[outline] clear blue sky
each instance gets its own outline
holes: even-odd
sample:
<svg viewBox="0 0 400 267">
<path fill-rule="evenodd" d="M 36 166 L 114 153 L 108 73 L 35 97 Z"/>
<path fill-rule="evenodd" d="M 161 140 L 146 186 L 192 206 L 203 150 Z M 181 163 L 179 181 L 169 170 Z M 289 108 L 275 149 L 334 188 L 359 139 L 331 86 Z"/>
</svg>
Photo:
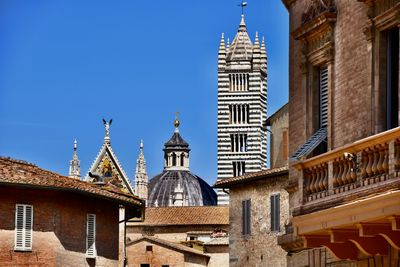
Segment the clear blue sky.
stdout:
<svg viewBox="0 0 400 267">
<path fill-rule="evenodd" d="M 221 33 L 233 40 L 240 20 L 239 0 L 211 0 L 195 1 L 179 0 L 132 1 L 128 0 L 114 1 L 2 0 L 0 7 L 0 155 L 26 160 L 44 168 L 67 175 L 69 161 L 72 156 L 73 138 L 77 138 L 82 174 L 86 174 L 102 145 L 104 132 L 101 118 L 114 119 L 110 130 L 112 146 L 126 173 L 132 179 L 134 172 L 140 139 L 144 138 L 144 150 L 150 178 L 163 170 L 163 145 L 173 133 L 174 112 L 179 110 L 181 123 L 180 132 L 191 148 L 191 170 L 212 184 L 215 183 L 217 164 L 217 54 Z M 268 116 L 287 102 L 288 86 L 288 14 L 280 0 L 249 0 L 244 14 L 250 38 L 254 41 L 255 31 L 266 40 L 268 59 Z"/>
</svg>

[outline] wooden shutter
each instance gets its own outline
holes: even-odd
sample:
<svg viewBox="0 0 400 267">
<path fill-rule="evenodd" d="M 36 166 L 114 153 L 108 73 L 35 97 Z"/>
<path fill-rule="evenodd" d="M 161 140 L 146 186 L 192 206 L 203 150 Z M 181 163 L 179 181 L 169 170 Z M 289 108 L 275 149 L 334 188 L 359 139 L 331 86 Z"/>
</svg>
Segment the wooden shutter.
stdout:
<svg viewBox="0 0 400 267">
<path fill-rule="evenodd" d="M 271 231 L 280 231 L 280 194 L 274 194 L 276 195 L 271 195 L 270 199 L 271 213 L 270 211 L 271 217 Z"/>
<path fill-rule="evenodd" d="M 93 258 L 96 257 L 95 235 L 96 231 L 96 215 L 94 214 L 87 214 L 87 236 L 86 240 L 87 246 L 86 256 L 89 258 Z"/>
<path fill-rule="evenodd" d="M 15 250 L 32 250 L 32 237 L 33 215 L 33 206 L 29 205 L 21 204 L 16 204 L 15 227 Z"/>
<path fill-rule="evenodd" d="M 251 234 L 251 200 L 249 199 L 247 200 L 243 200 L 242 203 L 242 231 L 243 235 L 247 235 Z"/>
<path fill-rule="evenodd" d="M 328 119 L 328 71 L 327 67 L 321 67 L 320 70 L 319 85 L 320 107 L 320 128 L 325 127 L 327 127 Z"/>
</svg>

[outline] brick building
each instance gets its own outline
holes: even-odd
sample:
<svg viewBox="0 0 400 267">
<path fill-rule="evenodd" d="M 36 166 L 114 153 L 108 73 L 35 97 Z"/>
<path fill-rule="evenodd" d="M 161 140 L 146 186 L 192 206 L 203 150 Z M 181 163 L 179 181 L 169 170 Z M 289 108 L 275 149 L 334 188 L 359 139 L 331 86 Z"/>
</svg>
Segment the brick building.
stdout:
<svg viewBox="0 0 400 267">
<path fill-rule="evenodd" d="M 144 205 L 143 201 L 129 194 L 124 193 L 109 184 L 92 184 L 44 170 L 34 165 L 22 161 L 5 158 L 0 158 L 0 265 L 13 266 L 21 265 L 30 266 L 123 266 L 125 241 L 124 237 L 125 225 L 126 220 L 133 217 L 141 218 Z"/>
<path fill-rule="evenodd" d="M 354 266 L 398 266 L 400 243 L 399 231 L 400 199 L 400 171 L 399 84 L 399 48 L 400 2 L 396 0 L 391 1 L 371 0 L 303 0 L 282 0 L 290 13 L 289 66 L 289 152 L 290 158 L 289 185 L 292 228 L 288 228 L 287 235 L 280 237 L 279 242 L 289 253 L 289 266 Z M 301 252 L 305 248 L 312 249 Z"/>
<path fill-rule="evenodd" d="M 227 234 L 229 229 L 229 216 L 227 207 L 213 206 L 190 206 L 188 207 L 152 207 L 146 208 L 144 222 L 138 222 L 131 221 L 127 223 L 127 252 L 128 266 L 139 266 L 143 267 L 150 266 L 154 267 L 179 266 L 197 266 L 220 267 L 229 266 L 229 247 Z"/>
</svg>

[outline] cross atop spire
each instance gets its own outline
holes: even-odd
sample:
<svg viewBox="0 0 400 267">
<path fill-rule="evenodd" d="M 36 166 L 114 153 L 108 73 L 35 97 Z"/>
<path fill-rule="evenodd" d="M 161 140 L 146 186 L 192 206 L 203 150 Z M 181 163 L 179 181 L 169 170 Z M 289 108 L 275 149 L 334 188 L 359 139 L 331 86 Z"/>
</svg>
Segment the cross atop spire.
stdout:
<svg viewBox="0 0 400 267">
<path fill-rule="evenodd" d="M 241 7 L 241 12 L 243 18 L 244 12 L 244 7 L 248 6 L 247 5 L 247 2 L 245 2 L 242 0 L 242 2 L 237 6 Z"/>
<path fill-rule="evenodd" d="M 103 122 L 105 129 L 105 133 L 104 142 L 106 143 L 110 143 L 109 129 L 112 123 L 112 119 L 108 120 L 110 121 L 108 123 L 103 117 Z"/>
</svg>

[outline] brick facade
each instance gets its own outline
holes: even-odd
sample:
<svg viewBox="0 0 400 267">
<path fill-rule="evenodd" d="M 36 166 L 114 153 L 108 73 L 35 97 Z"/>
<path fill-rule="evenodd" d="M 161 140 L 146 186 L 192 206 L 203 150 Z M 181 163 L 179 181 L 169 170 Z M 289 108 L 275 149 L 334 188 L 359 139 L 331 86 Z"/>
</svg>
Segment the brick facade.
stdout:
<svg viewBox="0 0 400 267">
<path fill-rule="evenodd" d="M 4 186 L 0 186 L 0 266 L 13 266 L 17 265 L 32 266 L 118 266 L 118 205 L 105 200 L 101 200 L 72 193 L 33 189 L 26 189 Z M 32 252 L 20 252 L 14 251 L 14 242 L 15 214 L 16 204 L 28 204 L 33 205 L 33 229 Z M 96 243 L 97 255 L 96 259 L 86 259 L 86 219 L 87 213 L 96 214 Z"/>
<path fill-rule="evenodd" d="M 326 180 L 329 186 L 326 190 L 326 197 L 338 198 L 337 205 L 350 201 L 350 199 L 341 199 L 333 189 L 337 187 L 336 182 L 342 178 L 336 175 L 338 167 L 333 168 L 333 163 L 344 157 L 344 152 L 353 152 L 361 169 L 365 168 L 366 162 L 362 157 L 366 155 L 367 149 L 363 151 L 352 151 L 351 144 L 389 129 L 385 119 L 391 111 L 398 114 L 398 110 L 386 111 L 386 99 L 381 100 L 388 87 L 388 77 L 385 72 L 389 50 L 386 46 L 387 30 L 394 29 L 398 31 L 399 19 L 392 14 L 398 14 L 400 7 L 398 1 L 361 1 L 329 0 L 313 1 L 283 0 L 290 14 L 289 63 L 289 141 L 289 155 L 293 155 L 322 126 L 318 118 L 322 101 L 321 91 L 321 68 L 327 68 L 327 130 L 326 149 L 318 150 L 297 159 L 293 158 L 289 172 L 290 208 L 296 219 L 296 211 L 305 210 L 306 205 L 313 201 L 314 210 L 327 208 L 326 201 L 315 199 L 305 200 L 305 193 L 309 188 L 303 189 L 311 183 L 306 167 L 299 167 L 299 161 L 302 164 L 318 155 L 323 163 L 329 164 Z M 297 240 L 292 240 L 288 262 L 289 266 L 353 266 L 355 262 L 345 261 L 336 262 L 328 251 L 324 256 L 317 249 L 293 253 Z M 337 158 L 323 160 L 324 156 L 334 151 L 341 151 Z M 356 174 L 360 183 L 368 176 L 360 172 Z M 299 226 L 295 225 L 293 230 L 296 236 Z M 357 266 L 366 266 L 361 259 Z M 375 262 L 370 266 L 381 266 Z M 355 167 L 350 172 L 358 172 Z M 282 239 L 285 246 L 289 243 Z M 398 83 L 395 81 L 397 91 Z M 296 169 L 292 166 L 298 164 Z M 390 127 L 396 127 L 396 123 Z"/>
</svg>

